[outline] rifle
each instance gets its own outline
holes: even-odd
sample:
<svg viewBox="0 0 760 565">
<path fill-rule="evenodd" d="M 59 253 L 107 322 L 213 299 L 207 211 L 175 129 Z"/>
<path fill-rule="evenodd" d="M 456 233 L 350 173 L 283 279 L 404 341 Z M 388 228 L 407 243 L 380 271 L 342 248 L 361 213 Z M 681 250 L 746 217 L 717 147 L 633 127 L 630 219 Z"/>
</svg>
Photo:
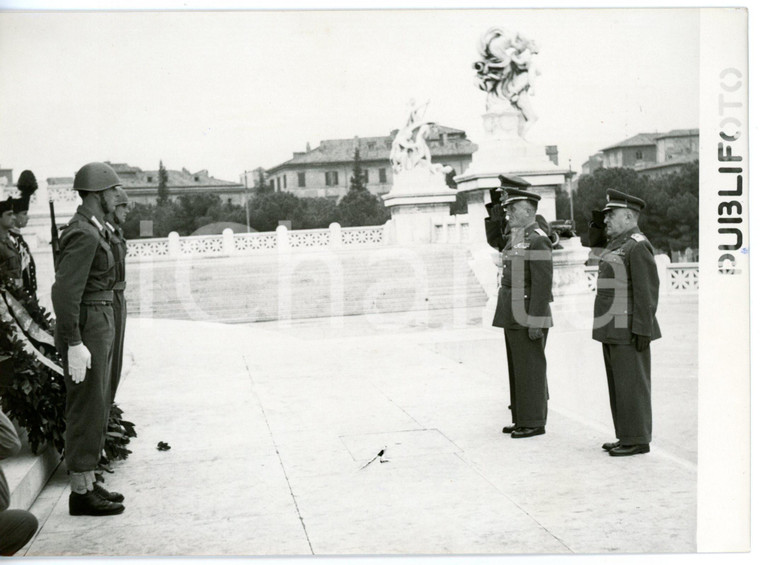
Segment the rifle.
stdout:
<svg viewBox="0 0 760 565">
<path fill-rule="evenodd" d="M 54 202 L 51 197 L 49 200 L 49 207 L 51 222 L 51 243 L 54 265 L 54 269 L 57 269 L 58 258 L 60 251 L 60 246 L 58 229 L 56 224 Z"/>
</svg>

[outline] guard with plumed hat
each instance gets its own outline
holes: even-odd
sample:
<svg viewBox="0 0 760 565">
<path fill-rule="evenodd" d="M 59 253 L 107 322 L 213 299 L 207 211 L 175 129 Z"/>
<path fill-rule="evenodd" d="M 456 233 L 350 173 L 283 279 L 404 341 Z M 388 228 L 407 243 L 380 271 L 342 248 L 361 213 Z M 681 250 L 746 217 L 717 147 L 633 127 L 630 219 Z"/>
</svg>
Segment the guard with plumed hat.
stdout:
<svg viewBox="0 0 760 565">
<path fill-rule="evenodd" d="M 19 176 L 17 183 L 17 188 L 20 193 L 20 197 L 13 200 L 13 208 L 15 216 L 15 227 L 11 230 L 10 234 L 19 252 L 21 262 L 22 280 L 22 286 L 27 297 L 36 302 L 37 281 L 36 276 L 36 265 L 30 249 L 21 232 L 27 225 L 31 196 L 36 192 L 38 185 L 34 174 L 29 170 L 25 170 Z"/>
<path fill-rule="evenodd" d="M 15 228 L 15 214 L 13 210 L 13 199 L 9 197 L 5 200 L 0 200 L 0 281 L 7 285 L 14 290 L 20 290 L 22 286 L 21 257 L 15 243 L 10 234 L 11 230 Z"/>
<path fill-rule="evenodd" d="M 638 219 L 647 204 L 640 198 L 610 187 L 607 191 L 607 203 L 601 211 L 594 211 L 588 237 L 599 258 L 599 263 L 592 338 L 602 343 L 612 414 L 617 440 L 601 446 L 612 456 L 626 456 L 649 452 L 652 435 L 651 376 L 651 359 L 650 342 L 661 337 L 660 329 L 655 315 L 658 303 L 659 281 L 654 255 L 654 248 L 638 227 Z"/>
<path fill-rule="evenodd" d="M 541 195 L 526 189 L 531 185 L 522 178 L 501 175 L 501 185 L 496 191 L 500 193 L 501 207 L 506 211 L 508 228 L 502 232 L 500 240 L 493 236 L 488 238 L 490 244 L 502 251 L 503 270 L 493 325 L 504 329 L 507 352 L 512 424 L 502 429 L 513 438 L 525 438 L 544 434 L 548 407 L 545 347 L 549 329 L 552 325 L 550 305 L 552 298 L 552 247 L 548 234 L 536 222 L 536 211 Z M 487 236 L 489 232 L 489 217 L 486 221 Z M 491 224 L 491 231 L 497 228 Z"/>
</svg>

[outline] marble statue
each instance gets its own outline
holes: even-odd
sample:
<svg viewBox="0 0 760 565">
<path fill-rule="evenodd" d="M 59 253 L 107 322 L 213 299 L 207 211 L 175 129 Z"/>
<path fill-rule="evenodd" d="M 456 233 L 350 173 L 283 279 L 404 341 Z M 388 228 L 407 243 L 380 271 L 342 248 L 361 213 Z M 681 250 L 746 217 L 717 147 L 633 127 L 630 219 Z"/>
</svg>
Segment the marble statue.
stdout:
<svg viewBox="0 0 760 565">
<path fill-rule="evenodd" d="M 473 66 L 477 73 L 476 83 L 480 89 L 487 92 L 486 111 L 492 111 L 499 105 L 508 103 L 520 112 L 525 123 L 523 133 L 537 120 L 529 99 L 535 92 L 535 78 L 539 73 L 534 60 L 538 48 L 535 42 L 519 34 L 495 27 L 488 30 L 481 39 L 479 50 L 480 58 Z"/>
<path fill-rule="evenodd" d="M 397 174 L 420 167 L 427 169 L 434 173 L 438 173 L 442 170 L 440 165 L 433 165 L 430 150 L 426 141 L 428 135 L 434 122 L 423 122 L 424 115 L 430 101 L 417 105 L 413 99 L 409 103 L 409 114 L 405 126 L 399 130 L 393 141 L 390 158 L 394 172 Z"/>
</svg>

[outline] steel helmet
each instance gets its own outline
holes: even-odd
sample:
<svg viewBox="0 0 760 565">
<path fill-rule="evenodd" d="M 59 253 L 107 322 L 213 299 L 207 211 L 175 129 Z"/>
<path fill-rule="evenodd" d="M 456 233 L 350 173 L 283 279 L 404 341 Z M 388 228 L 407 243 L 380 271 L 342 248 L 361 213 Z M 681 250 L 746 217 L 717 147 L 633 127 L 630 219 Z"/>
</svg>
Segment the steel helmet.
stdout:
<svg viewBox="0 0 760 565">
<path fill-rule="evenodd" d="M 97 162 L 92 162 L 79 169 L 75 176 L 73 186 L 74 190 L 90 192 L 99 192 L 122 184 L 118 176 L 111 166 L 105 163 Z"/>
<path fill-rule="evenodd" d="M 121 186 L 117 186 L 116 193 L 115 206 L 128 204 L 129 200 L 126 192 Z"/>
</svg>

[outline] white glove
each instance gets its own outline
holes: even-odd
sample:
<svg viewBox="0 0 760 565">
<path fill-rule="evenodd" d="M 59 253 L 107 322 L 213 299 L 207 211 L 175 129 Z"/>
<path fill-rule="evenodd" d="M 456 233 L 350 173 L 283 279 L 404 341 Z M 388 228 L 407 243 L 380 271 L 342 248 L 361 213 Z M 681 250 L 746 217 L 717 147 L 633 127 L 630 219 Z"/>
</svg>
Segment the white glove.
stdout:
<svg viewBox="0 0 760 565">
<path fill-rule="evenodd" d="M 74 383 L 79 383 L 85 380 L 86 373 L 86 369 L 91 368 L 91 355 L 86 346 L 82 343 L 68 347 L 68 364 L 69 372 Z"/>
</svg>

